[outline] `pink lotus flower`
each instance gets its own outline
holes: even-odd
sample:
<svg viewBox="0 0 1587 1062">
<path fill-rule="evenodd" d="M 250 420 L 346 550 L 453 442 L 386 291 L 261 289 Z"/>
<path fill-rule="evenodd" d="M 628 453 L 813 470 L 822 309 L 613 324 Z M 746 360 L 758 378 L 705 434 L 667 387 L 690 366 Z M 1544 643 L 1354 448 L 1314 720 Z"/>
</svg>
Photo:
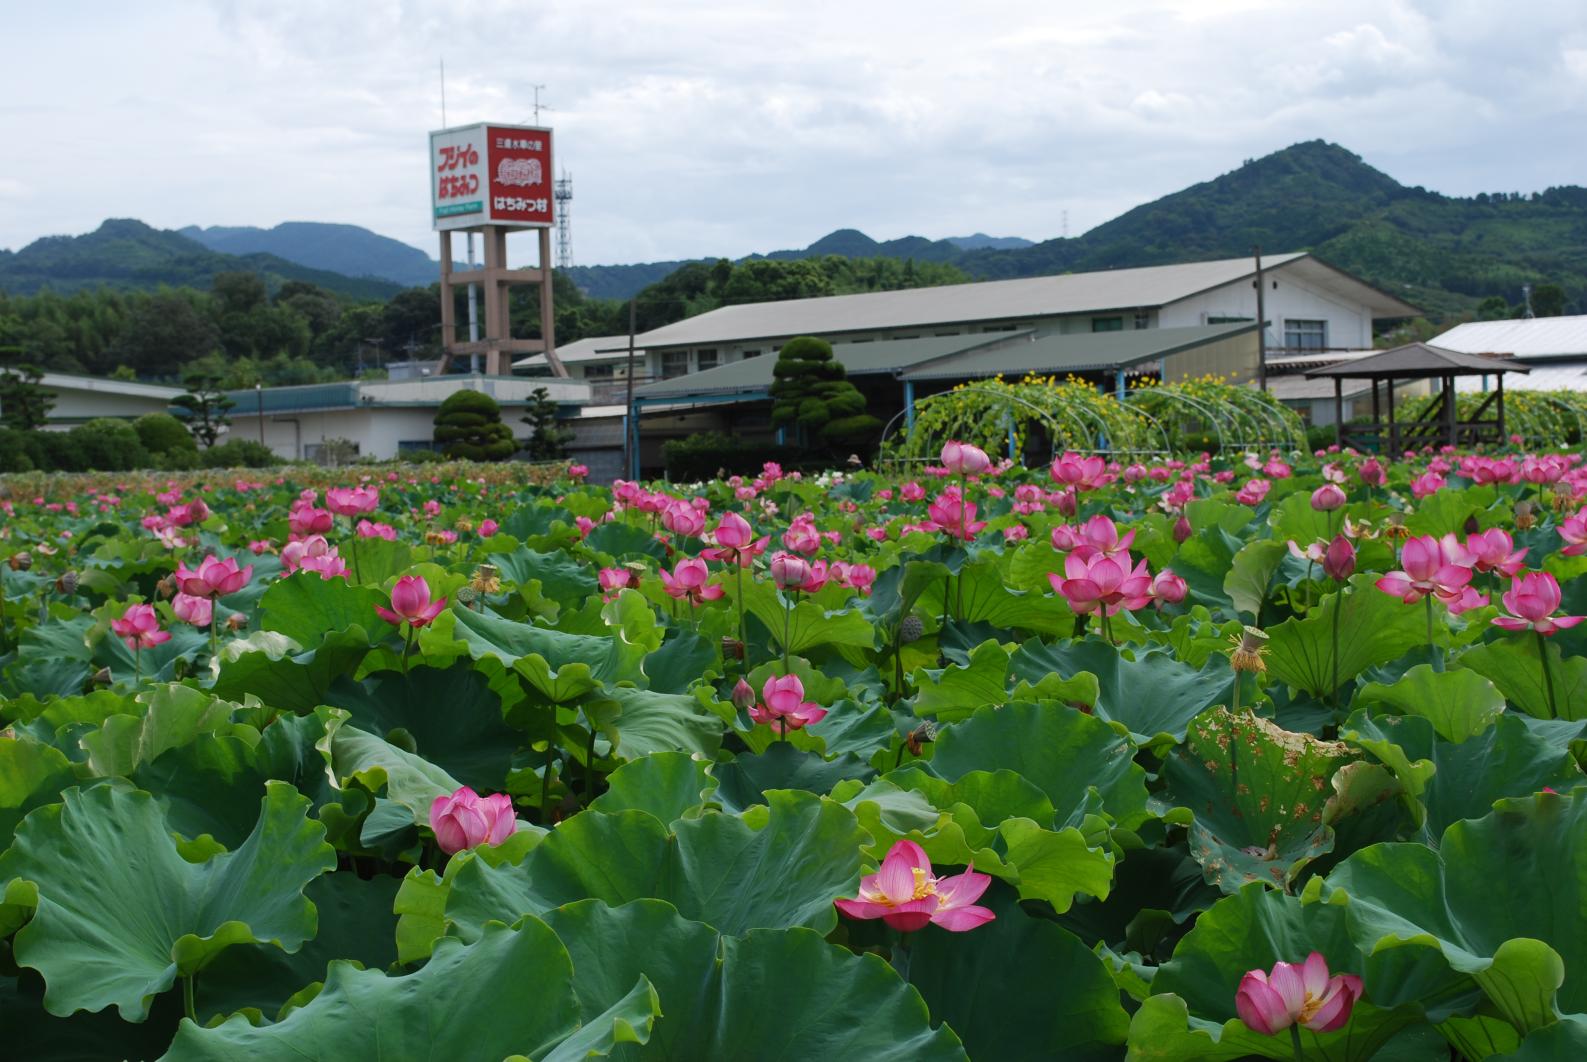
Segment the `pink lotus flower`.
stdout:
<svg viewBox="0 0 1587 1062">
<path fill-rule="evenodd" d="M 289 528 L 292 534 L 302 536 L 321 534 L 330 530 L 333 525 L 333 516 L 328 510 L 316 508 L 312 506 L 294 506 L 288 517 Z"/>
<path fill-rule="evenodd" d="M 1266 1035 L 1274 1035 L 1297 1023 L 1316 1033 L 1331 1032 L 1344 1026 L 1349 1020 L 1354 1004 L 1362 992 L 1362 981 L 1357 975 L 1343 974 L 1330 977 L 1326 961 L 1320 953 L 1313 951 L 1302 964 L 1276 963 L 1269 974 L 1254 969 L 1242 977 L 1236 996 L 1236 1009 L 1242 1021 L 1254 1031 Z"/>
<path fill-rule="evenodd" d="M 1560 536 L 1567 545 L 1559 551 L 1565 556 L 1576 556 L 1587 552 L 1587 508 L 1583 508 L 1561 522 L 1557 529 Z"/>
<path fill-rule="evenodd" d="M 215 597 L 226 596 L 242 589 L 250 581 L 253 569 L 252 564 L 240 569 L 234 558 L 219 559 L 210 554 L 199 564 L 196 570 L 189 570 L 185 564 L 180 564 L 175 574 L 178 585 L 182 592 L 199 597 Z"/>
<path fill-rule="evenodd" d="M 1145 558 L 1132 570 L 1128 551 L 1111 557 L 1083 547 L 1065 557 L 1065 578 L 1050 572 L 1048 578 L 1055 591 L 1064 597 L 1072 611 L 1082 615 L 1101 609 L 1105 615 L 1113 615 L 1123 609 L 1133 610 L 1141 608 L 1151 600 L 1152 583 Z"/>
<path fill-rule="evenodd" d="M 1163 568 L 1151 581 L 1151 594 L 1160 604 L 1178 604 L 1184 600 L 1188 591 L 1186 581 L 1168 568 Z"/>
<path fill-rule="evenodd" d="M 686 502 L 674 501 L 661 513 L 661 522 L 664 527 L 675 534 L 690 537 L 697 537 L 703 532 L 705 525 L 705 514 Z"/>
<path fill-rule="evenodd" d="M 753 709 L 757 703 L 755 692 L 745 678 L 741 676 L 735 684 L 730 694 L 730 701 L 738 709 L 747 711 Z"/>
<path fill-rule="evenodd" d="M 1575 626 L 1587 616 L 1553 616 L 1561 603 L 1561 590 L 1555 577 L 1550 573 L 1538 571 L 1527 573 L 1513 580 L 1511 589 L 1502 595 L 1503 604 L 1510 614 L 1501 614 L 1493 619 L 1494 625 L 1513 631 L 1532 630 L 1543 636 L 1549 636 L 1560 630 Z"/>
<path fill-rule="evenodd" d="M 978 447 L 956 441 L 949 441 L 943 447 L 941 453 L 941 463 L 951 475 L 977 475 L 986 471 L 991 465 L 990 457 Z"/>
<path fill-rule="evenodd" d="M 924 499 L 926 491 L 919 483 L 911 481 L 900 485 L 899 496 L 902 501 L 913 503 Z"/>
<path fill-rule="evenodd" d="M 748 713 L 755 722 L 768 725 L 777 724 L 785 731 L 789 729 L 796 730 L 820 721 L 828 714 L 826 709 L 804 699 L 805 691 L 798 675 L 769 676 L 763 685 L 761 693 L 761 703 L 748 709 Z"/>
<path fill-rule="evenodd" d="M 785 552 L 777 552 L 770 561 L 769 570 L 775 585 L 783 591 L 799 589 L 811 576 L 811 564 L 799 556 Z"/>
<path fill-rule="evenodd" d="M 379 488 L 375 486 L 366 487 L 334 488 L 326 490 L 326 507 L 334 513 L 350 517 L 374 511 L 378 507 L 379 497 Z"/>
<path fill-rule="evenodd" d="M 1320 564 L 1324 560 L 1328 545 L 1320 541 L 1314 541 L 1303 549 L 1295 540 L 1291 539 L 1286 544 L 1291 555 L 1310 564 Z"/>
<path fill-rule="evenodd" d="M 450 795 L 436 797 L 430 806 L 429 823 L 441 850 L 449 855 L 484 844 L 499 845 L 515 832 L 517 824 L 511 798 L 503 793 L 481 798 L 469 786 L 463 786 Z"/>
<path fill-rule="evenodd" d="M 1386 480 L 1386 473 L 1381 463 L 1376 458 L 1368 458 L 1359 465 L 1357 471 L 1359 476 L 1364 483 L 1371 486 L 1381 486 Z"/>
<path fill-rule="evenodd" d="M 249 541 L 248 549 L 256 556 L 270 552 L 273 547 L 273 543 L 268 539 L 262 539 Z"/>
<path fill-rule="evenodd" d="M 209 516 L 210 511 L 203 499 L 197 499 L 184 505 L 173 506 L 169 509 L 166 516 L 168 523 L 175 526 L 186 526 L 196 523 L 201 522 Z"/>
<path fill-rule="evenodd" d="M 1079 545 L 1088 545 L 1105 555 L 1113 555 L 1128 550 L 1135 538 L 1135 530 L 1130 530 L 1121 536 L 1113 520 L 1099 513 L 1078 528 Z M 1053 541 L 1056 547 L 1056 528 Z"/>
<path fill-rule="evenodd" d="M 1480 572 L 1496 571 L 1513 578 L 1524 566 L 1524 559 L 1528 549 L 1513 550 L 1513 538 L 1501 528 L 1494 528 L 1487 531 L 1469 535 L 1466 541 L 1465 551 L 1473 560 L 1473 567 Z"/>
<path fill-rule="evenodd" d="M 1100 456 L 1083 457 L 1071 452 L 1054 459 L 1050 471 L 1051 478 L 1062 485 L 1082 491 L 1095 489 L 1112 481 L 1113 477 L 1106 473 L 1106 461 Z"/>
<path fill-rule="evenodd" d="M 623 568 L 601 568 L 598 572 L 598 582 L 605 600 L 611 600 L 615 598 L 618 591 L 627 588 L 639 589 L 639 573 L 633 569 Z"/>
<path fill-rule="evenodd" d="M 1413 479 L 1411 483 L 1411 489 L 1414 497 L 1419 500 L 1435 494 L 1446 485 L 1445 479 L 1436 472 L 1428 471 Z"/>
<path fill-rule="evenodd" d="M 195 596 L 179 592 L 172 599 L 172 608 L 178 618 L 196 627 L 206 627 L 211 624 L 213 617 L 213 602 L 211 598 Z"/>
<path fill-rule="evenodd" d="M 355 532 L 358 538 L 378 538 L 388 541 L 396 541 L 398 536 L 395 528 L 389 524 L 371 521 L 367 519 L 361 519 L 356 523 Z"/>
<path fill-rule="evenodd" d="M 904 839 L 893 844 L 876 873 L 862 877 L 856 899 L 841 898 L 834 901 L 836 907 L 847 916 L 858 919 L 881 919 L 888 925 L 903 932 L 913 932 L 933 923 L 953 932 L 968 931 L 994 919 L 993 911 L 975 904 L 992 880 L 986 875 L 973 873 L 973 864 L 962 874 L 945 878 L 935 877 L 929 858 L 917 843 Z"/>
<path fill-rule="evenodd" d="M 1259 505 L 1265 498 L 1272 487 L 1269 480 L 1255 478 L 1247 481 L 1235 495 L 1235 500 L 1241 504 L 1251 506 Z"/>
<path fill-rule="evenodd" d="M 756 540 L 751 526 L 745 518 L 733 511 L 723 515 L 717 526 L 711 534 L 716 546 L 702 551 L 701 556 L 708 560 L 748 567 L 752 565 L 755 558 L 764 552 L 770 541 L 769 534 Z"/>
<path fill-rule="evenodd" d="M 659 572 L 666 593 L 678 600 L 687 599 L 696 607 L 705 601 L 719 599 L 725 591 L 721 585 L 708 586 L 709 570 L 705 561 L 698 558 L 687 558 L 676 563 L 671 572 L 664 569 Z"/>
<path fill-rule="evenodd" d="M 786 549 L 808 556 L 818 551 L 822 543 L 822 537 L 814 525 L 813 519 L 804 514 L 795 519 L 782 536 L 782 542 Z"/>
<path fill-rule="evenodd" d="M 1342 534 L 1335 537 L 1326 549 L 1322 561 L 1323 572 L 1330 578 L 1341 583 L 1347 580 L 1355 572 L 1356 558 L 1356 550 L 1350 540 Z"/>
<path fill-rule="evenodd" d="M 1467 555 L 1461 550 L 1457 553 L 1450 550 L 1449 544 L 1429 536 L 1422 536 L 1407 539 L 1401 549 L 1401 570 L 1391 571 L 1377 580 L 1375 586 L 1382 591 L 1400 597 L 1404 603 L 1415 604 L 1428 594 L 1433 594 L 1446 603 L 1459 603 L 1463 592 L 1471 580 L 1471 569 L 1458 562 Z"/>
<path fill-rule="evenodd" d="M 487 518 L 480 523 L 478 531 L 481 538 L 489 538 L 495 535 L 499 529 L 499 525 L 497 521 L 493 519 Z"/>
<path fill-rule="evenodd" d="M 952 537 L 969 542 L 986 526 L 986 521 L 976 521 L 977 504 L 964 500 L 957 487 L 950 486 L 935 498 L 928 508 L 931 527 Z"/>
<path fill-rule="evenodd" d="M 576 481 L 581 481 L 589 475 L 589 469 L 587 465 L 581 464 L 571 464 L 568 469 L 568 473 L 569 477 Z"/>
<path fill-rule="evenodd" d="M 1314 510 L 1324 512 L 1333 512 L 1344 506 L 1347 501 L 1346 493 L 1337 485 L 1330 483 L 1326 483 L 1313 492 L 1310 499 L 1311 506 Z"/>
<path fill-rule="evenodd" d="M 114 634 L 122 638 L 129 649 L 139 650 L 156 646 L 169 640 L 171 636 L 169 632 L 160 629 L 158 616 L 151 604 L 136 604 L 128 607 L 119 619 L 112 621 L 110 625 Z"/>
<path fill-rule="evenodd" d="M 840 578 L 842 583 L 858 591 L 863 595 L 869 595 L 878 573 L 869 564 L 844 564 Z M 836 563 L 833 568 L 837 568 Z"/>
<path fill-rule="evenodd" d="M 394 625 L 408 624 L 411 630 L 429 625 L 445 607 L 447 599 L 443 597 L 432 603 L 430 586 L 422 576 L 408 575 L 398 579 L 391 592 L 391 609 L 376 605 L 375 610 L 382 619 Z"/>
<path fill-rule="evenodd" d="M 1190 538 L 1194 533 L 1192 525 L 1186 516 L 1180 515 L 1176 520 L 1172 529 L 1172 534 L 1175 542 L 1181 544 Z"/>
</svg>

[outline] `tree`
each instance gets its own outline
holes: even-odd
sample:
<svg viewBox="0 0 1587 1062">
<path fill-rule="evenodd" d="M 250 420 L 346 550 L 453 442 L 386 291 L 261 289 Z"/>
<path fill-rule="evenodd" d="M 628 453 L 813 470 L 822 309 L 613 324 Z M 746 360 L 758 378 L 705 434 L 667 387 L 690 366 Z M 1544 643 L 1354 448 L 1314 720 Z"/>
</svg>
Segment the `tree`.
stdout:
<svg viewBox="0 0 1587 1062">
<path fill-rule="evenodd" d="M 501 461 L 511 457 L 517 447 L 511 428 L 501 422 L 500 407 L 492 397 L 481 392 L 464 389 L 453 393 L 441 405 L 435 418 L 434 439 L 446 456 L 477 461 Z"/>
<path fill-rule="evenodd" d="M 125 363 L 142 377 L 169 377 L 182 372 L 189 361 L 214 351 L 219 344 L 219 331 L 208 315 L 200 311 L 198 304 L 204 297 L 192 292 L 162 291 L 140 300 L 110 351 L 110 360 L 114 363 Z"/>
<path fill-rule="evenodd" d="M 789 340 L 782 348 L 773 371 L 774 381 L 769 390 L 773 399 L 772 424 L 777 427 L 794 426 L 800 445 L 809 445 L 813 438 L 832 450 L 861 448 L 869 445 L 883 426 L 878 419 L 866 414 L 866 399 L 847 378 L 843 366 L 834 359 L 831 345 L 823 339 L 805 336 Z"/>
<path fill-rule="evenodd" d="M 1531 304 L 1535 317 L 1555 317 L 1565 315 L 1565 292 L 1559 284 L 1539 284 L 1532 292 Z"/>
<path fill-rule="evenodd" d="M 55 394 L 41 387 L 42 373 L 33 365 L 22 364 L 0 371 L 0 423 L 21 430 L 32 430 L 44 426 L 54 405 Z"/>
<path fill-rule="evenodd" d="M 1483 299 L 1478 305 L 1476 311 L 1476 319 L 1480 321 L 1489 321 L 1506 319 L 1512 316 L 1511 308 L 1508 302 L 1504 297 L 1497 295 L 1492 295 Z"/>
<path fill-rule="evenodd" d="M 173 399 L 172 404 L 189 411 L 188 429 L 206 448 L 214 446 L 224 427 L 230 423 L 227 412 L 237 404 L 221 389 L 223 381 L 219 376 L 194 373 L 184 379 L 185 393 Z"/>
<path fill-rule="evenodd" d="M 550 398 L 546 387 L 536 387 L 532 393 L 532 399 L 521 422 L 531 426 L 532 432 L 523 447 L 532 461 L 553 461 L 566 457 L 565 445 L 573 439 L 573 431 L 560 425 L 557 419 L 558 403 Z"/>
</svg>

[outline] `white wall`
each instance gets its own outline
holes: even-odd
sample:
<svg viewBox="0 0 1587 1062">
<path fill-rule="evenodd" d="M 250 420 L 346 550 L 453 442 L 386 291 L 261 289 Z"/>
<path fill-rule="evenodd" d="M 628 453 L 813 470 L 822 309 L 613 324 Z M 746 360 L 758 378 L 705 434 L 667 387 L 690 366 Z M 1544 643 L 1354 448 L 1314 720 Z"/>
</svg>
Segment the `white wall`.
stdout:
<svg viewBox="0 0 1587 1062">
<path fill-rule="evenodd" d="M 1366 306 L 1348 302 L 1294 279 L 1281 269 L 1265 275 L 1264 313 L 1269 323 L 1266 346 L 1271 351 L 1284 345 L 1284 323 L 1286 319 L 1328 320 L 1327 347 L 1369 350 L 1372 346 L 1372 324 L 1370 311 Z M 1254 319 L 1256 315 L 1256 293 L 1251 280 L 1247 278 L 1168 305 L 1159 312 L 1160 327 L 1194 326 L 1207 323 L 1209 317 L 1246 317 Z"/>
<path fill-rule="evenodd" d="M 395 408 L 387 407 L 371 407 L 358 409 L 265 415 L 264 442 L 279 456 L 289 459 L 302 459 L 308 456 L 311 446 L 332 438 L 344 438 L 359 445 L 359 455 L 384 459 L 397 456 L 401 442 L 424 442 L 428 447 L 433 438 L 436 409 L 432 407 Z M 233 410 L 229 431 L 221 441 L 239 439 L 256 441 L 260 440 L 258 416 Z M 502 419 L 520 439 L 529 435 L 529 426 L 520 422 L 526 411 L 522 405 L 503 404 Z"/>
<path fill-rule="evenodd" d="M 54 385 L 45 388 L 56 396 L 49 417 L 49 427 L 67 428 L 96 417 L 110 417 L 130 419 L 149 413 L 167 411 L 170 400 L 163 398 L 137 396 L 97 391 L 80 390 Z"/>
</svg>

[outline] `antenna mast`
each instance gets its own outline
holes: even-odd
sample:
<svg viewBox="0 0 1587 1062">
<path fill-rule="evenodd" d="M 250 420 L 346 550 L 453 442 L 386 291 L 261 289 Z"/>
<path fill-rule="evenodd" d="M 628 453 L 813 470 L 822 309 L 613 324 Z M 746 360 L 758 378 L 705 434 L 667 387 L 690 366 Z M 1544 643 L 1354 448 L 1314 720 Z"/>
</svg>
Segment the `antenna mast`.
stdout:
<svg viewBox="0 0 1587 1062">
<path fill-rule="evenodd" d="M 556 207 L 556 223 L 557 234 L 556 267 L 566 269 L 573 265 L 571 237 L 570 205 L 573 195 L 571 176 L 564 170 L 561 177 L 554 182 L 554 196 Z"/>
</svg>

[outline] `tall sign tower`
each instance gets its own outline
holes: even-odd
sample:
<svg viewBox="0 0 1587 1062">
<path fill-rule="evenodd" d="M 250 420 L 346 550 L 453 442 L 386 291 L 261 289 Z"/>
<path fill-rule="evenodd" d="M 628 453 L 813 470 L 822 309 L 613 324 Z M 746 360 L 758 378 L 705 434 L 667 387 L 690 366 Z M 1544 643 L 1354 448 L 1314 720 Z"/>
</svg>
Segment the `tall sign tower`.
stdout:
<svg viewBox="0 0 1587 1062">
<path fill-rule="evenodd" d="M 514 356 L 543 352 L 554 376 L 568 375 L 555 350 L 551 228 L 555 225 L 556 201 L 553 189 L 552 131 L 544 127 L 485 123 L 430 132 L 431 221 L 440 238 L 440 287 L 444 373 L 455 357 L 483 356 L 485 374 L 510 375 Z M 542 338 L 516 339 L 511 336 L 509 289 L 516 285 L 538 285 Z M 478 283 L 484 289 L 484 313 L 477 341 L 457 340 L 454 288 Z M 538 229 L 539 261 L 535 268 L 508 268 L 506 248 L 509 231 Z M 484 266 L 460 271 L 453 270 L 452 235 L 458 231 L 482 234 L 484 249 Z"/>
<path fill-rule="evenodd" d="M 573 197 L 573 190 L 571 176 L 565 172 L 555 182 L 554 191 L 557 237 L 557 268 L 567 269 L 573 266 L 571 234 L 570 204 Z"/>
</svg>

